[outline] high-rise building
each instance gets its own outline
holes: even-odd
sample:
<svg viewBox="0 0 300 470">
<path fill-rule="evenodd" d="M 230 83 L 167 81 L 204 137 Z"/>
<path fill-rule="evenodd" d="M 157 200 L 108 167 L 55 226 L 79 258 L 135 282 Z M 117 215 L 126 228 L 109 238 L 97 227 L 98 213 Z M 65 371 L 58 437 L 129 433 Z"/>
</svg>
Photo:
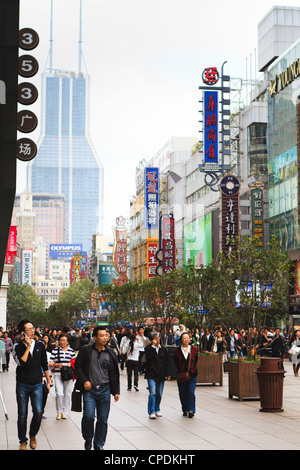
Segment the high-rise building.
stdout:
<svg viewBox="0 0 300 470">
<path fill-rule="evenodd" d="M 38 143 L 38 154 L 28 165 L 28 188 L 33 193 L 63 194 L 66 205 L 66 243 L 81 243 L 84 251 L 91 252 L 92 246 L 92 234 L 103 232 L 103 167 L 90 138 L 89 131 L 89 115 L 90 81 L 89 75 L 81 71 L 82 53 L 81 25 L 82 21 L 82 4 L 80 0 L 80 18 L 79 59 L 78 72 L 59 70 L 52 67 L 52 55 L 53 41 L 52 37 L 53 15 L 52 0 L 51 1 L 51 16 L 50 39 L 49 66 L 42 75 L 41 100 L 41 134 Z"/>
<path fill-rule="evenodd" d="M 66 205 L 66 239 L 67 243 L 82 243 L 84 250 L 90 252 L 93 233 L 102 233 L 103 177 L 103 169 L 99 158 L 91 142 L 88 125 L 89 117 L 88 107 L 89 97 L 89 76 L 62 71 L 55 71 L 50 73 L 44 73 L 42 79 L 42 126 L 40 139 L 38 143 L 38 155 L 29 163 L 28 170 L 29 183 L 32 193 L 63 194 Z"/>
</svg>

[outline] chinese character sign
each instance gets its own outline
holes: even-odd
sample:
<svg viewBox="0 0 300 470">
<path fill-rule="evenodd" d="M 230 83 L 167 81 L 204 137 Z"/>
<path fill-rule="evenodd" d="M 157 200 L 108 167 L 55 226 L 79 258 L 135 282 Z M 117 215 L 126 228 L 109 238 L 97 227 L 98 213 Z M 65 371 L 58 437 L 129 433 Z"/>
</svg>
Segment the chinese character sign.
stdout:
<svg viewBox="0 0 300 470">
<path fill-rule="evenodd" d="M 264 244 L 264 223 L 263 200 L 263 189 L 257 187 L 252 189 L 252 235 L 259 238 L 256 246 L 262 249 Z"/>
<path fill-rule="evenodd" d="M 162 231 L 161 235 L 162 239 L 162 273 L 168 273 L 175 269 L 176 262 L 175 259 L 175 237 L 174 222 L 174 218 L 170 216 L 171 217 L 162 217 Z"/>
<path fill-rule="evenodd" d="M 121 285 L 128 282 L 127 271 L 127 230 L 125 224 L 126 219 L 119 217 L 117 220 L 117 225 L 115 229 L 115 243 L 114 247 L 113 260 L 114 266 L 120 278 L 112 280 L 114 284 Z"/>
<path fill-rule="evenodd" d="M 222 178 L 220 186 L 222 195 L 222 252 L 229 255 L 233 251 L 236 249 L 235 239 L 239 236 L 239 197 L 240 181 L 234 176 L 229 175 Z"/>
<path fill-rule="evenodd" d="M 158 249 L 158 241 L 149 241 L 147 244 L 147 279 L 150 279 L 156 276 L 156 269 L 158 265 L 158 262 L 155 255 Z"/>
<path fill-rule="evenodd" d="M 144 224 L 146 229 L 158 229 L 159 225 L 159 168 L 155 168 L 147 167 L 144 173 L 144 194 L 145 216 L 145 220 Z"/>
<path fill-rule="evenodd" d="M 205 163 L 218 163 L 218 91 L 204 91 L 204 159 Z"/>
</svg>

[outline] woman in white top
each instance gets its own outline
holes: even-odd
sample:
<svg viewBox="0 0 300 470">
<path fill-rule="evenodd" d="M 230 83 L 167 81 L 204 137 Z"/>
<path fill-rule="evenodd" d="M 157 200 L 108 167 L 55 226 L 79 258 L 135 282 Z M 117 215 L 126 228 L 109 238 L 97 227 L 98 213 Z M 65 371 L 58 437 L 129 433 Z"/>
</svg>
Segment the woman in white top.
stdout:
<svg viewBox="0 0 300 470">
<path fill-rule="evenodd" d="M 59 346 L 52 351 L 49 365 L 54 372 L 55 390 L 56 396 L 56 400 L 57 420 L 66 419 L 69 412 L 71 408 L 71 397 L 73 389 L 73 380 L 62 381 L 61 376 L 61 370 L 62 366 L 66 366 L 71 367 L 70 361 L 76 357 L 75 351 L 69 346 L 69 339 L 67 334 L 61 334 L 59 338 Z"/>
<path fill-rule="evenodd" d="M 140 349 L 144 348 L 145 341 L 139 342 L 135 334 L 131 334 L 128 341 L 123 348 L 122 351 L 125 354 L 127 354 L 127 364 L 126 362 L 127 372 L 128 390 L 131 390 L 132 386 L 132 371 L 134 374 L 134 389 L 139 392 L 138 385 L 139 359 Z"/>
</svg>

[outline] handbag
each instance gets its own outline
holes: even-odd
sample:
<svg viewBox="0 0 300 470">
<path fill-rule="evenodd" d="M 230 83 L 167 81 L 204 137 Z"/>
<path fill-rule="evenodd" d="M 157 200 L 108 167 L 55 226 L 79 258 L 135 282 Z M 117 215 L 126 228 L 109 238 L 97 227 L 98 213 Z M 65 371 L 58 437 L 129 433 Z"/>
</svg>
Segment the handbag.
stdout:
<svg viewBox="0 0 300 470">
<path fill-rule="evenodd" d="M 191 362 L 192 350 L 191 348 L 189 360 L 188 367 L 187 371 L 178 373 L 177 378 L 177 382 L 181 383 L 184 382 L 189 381 L 191 378 L 191 376 L 189 372 Z"/>
<path fill-rule="evenodd" d="M 75 384 L 72 394 L 71 399 L 71 411 L 77 412 L 81 412 L 82 410 L 82 393 Z"/>
<path fill-rule="evenodd" d="M 62 366 L 61 370 L 60 368 L 61 373 L 61 377 L 62 381 L 67 381 L 73 379 L 73 371 L 72 367 L 64 366 Z M 60 364 L 60 358 L 59 349 L 61 348 L 58 348 L 58 361 Z"/>
</svg>

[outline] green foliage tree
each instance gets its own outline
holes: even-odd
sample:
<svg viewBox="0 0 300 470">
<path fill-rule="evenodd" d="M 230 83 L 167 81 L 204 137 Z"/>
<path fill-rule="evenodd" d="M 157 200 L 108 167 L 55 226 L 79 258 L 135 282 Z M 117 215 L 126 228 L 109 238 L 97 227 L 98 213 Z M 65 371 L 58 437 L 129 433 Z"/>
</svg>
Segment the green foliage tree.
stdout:
<svg viewBox="0 0 300 470">
<path fill-rule="evenodd" d="M 39 298 L 32 287 L 27 284 L 21 285 L 17 283 L 11 282 L 8 289 L 7 296 L 7 320 L 11 325 L 16 326 L 22 319 L 26 318 L 36 325 L 45 324 L 45 307 L 43 299 Z"/>
</svg>

